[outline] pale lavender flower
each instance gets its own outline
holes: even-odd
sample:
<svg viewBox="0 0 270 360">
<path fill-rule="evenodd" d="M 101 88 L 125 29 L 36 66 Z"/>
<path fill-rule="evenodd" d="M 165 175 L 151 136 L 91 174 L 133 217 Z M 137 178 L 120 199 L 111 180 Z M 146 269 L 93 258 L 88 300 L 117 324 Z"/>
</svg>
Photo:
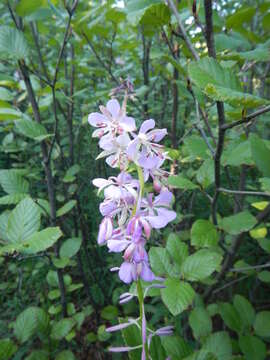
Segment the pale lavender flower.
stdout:
<svg viewBox="0 0 270 360">
<path fill-rule="evenodd" d="M 102 244 L 106 242 L 109 238 L 111 238 L 113 231 L 113 226 L 112 219 L 109 217 L 104 217 L 99 227 L 98 240 L 98 244 Z"/>
<path fill-rule="evenodd" d="M 167 133 L 167 129 L 158 129 L 152 130 L 155 126 L 155 121 L 152 119 L 143 122 L 140 128 L 138 135 L 132 134 L 134 138 L 128 146 L 127 150 L 127 154 L 130 160 L 137 162 L 141 166 L 146 169 L 150 169 L 158 165 L 160 159 L 164 159 L 163 149 L 162 145 L 157 144 Z"/>
<path fill-rule="evenodd" d="M 122 110 L 119 103 L 116 99 L 108 100 L 106 107 L 100 105 L 101 114 L 96 112 L 90 114 L 88 118 L 89 124 L 98 128 L 93 133 L 92 137 L 98 137 L 100 138 L 106 134 L 108 134 L 113 137 L 124 132 L 130 132 L 136 130 L 135 120 L 133 118 L 126 116 L 125 111 Z"/>
</svg>

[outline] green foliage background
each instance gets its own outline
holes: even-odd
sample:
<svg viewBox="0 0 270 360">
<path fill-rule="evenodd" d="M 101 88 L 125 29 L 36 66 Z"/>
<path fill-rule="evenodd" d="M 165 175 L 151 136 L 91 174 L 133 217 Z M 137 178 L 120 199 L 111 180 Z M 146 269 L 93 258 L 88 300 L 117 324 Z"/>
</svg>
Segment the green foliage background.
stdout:
<svg viewBox="0 0 270 360">
<path fill-rule="evenodd" d="M 165 143 L 173 162 L 167 170 L 171 172 L 169 183 L 174 193 L 177 220 L 164 231 L 154 234 L 149 242 L 149 257 L 154 273 L 165 278 L 165 288 L 149 290 L 145 306 L 149 328 L 157 328 L 163 325 L 175 325 L 174 335 L 169 337 L 153 337 L 150 349 L 152 359 L 262 360 L 270 357 L 269 261 L 270 133 L 270 4 L 268 0 L 224 1 L 196 0 L 169 1 L 149 0 L 102 1 L 88 0 L 13 0 L 0 3 L 0 235 L 0 360 L 93 359 L 140 359 L 140 350 L 124 354 L 109 354 L 108 345 L 140 345 L 140 337 L 136 326 L 129 327 L 120 334 L 110 335 L 104 329 L 139 313 L 136 300 L 119 306 L 119 295 L 128 290 L 109 269 L 121 262 L 120 258 L 97 246 L 96 239 L 100 219 L 98 205 L 102 198 L 91 185 L 91 179 L 113 175 L 102 160 L 94 160 L 98 154 L 97 143 L 87 122 L 87 116 L 108 100 L 112 89 L 121 88 L 128 78 L 134 85 L 134 95 L 128 106 L 128 111 L 139 123 L 148 118 L 155 118 L 158 128 L 168 127 L 169 135 Z M 116 91 L 118 99 L 122 100 L 122 93 Z M 130 292 L 137 292 L 132 285 Z"/>
</svg>

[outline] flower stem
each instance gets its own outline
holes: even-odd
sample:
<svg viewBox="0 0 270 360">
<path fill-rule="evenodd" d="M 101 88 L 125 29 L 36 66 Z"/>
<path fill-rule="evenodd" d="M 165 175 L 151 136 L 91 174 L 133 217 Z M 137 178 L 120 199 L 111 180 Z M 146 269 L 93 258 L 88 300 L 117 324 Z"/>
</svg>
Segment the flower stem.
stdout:
<svg viewBox="0 0 270 360">
<path fill-rule="evenodd" d="M 147 330 L 145 314 L 144 309 L 144 300 L 143 291 L 140 279 L 138 279 L 137 282 L 137 291 L 139 304 L 140 316 L 140 320 L 142 339 L 142 354 L 141 359 L 144 360 L 148 360 L 149 358 L 149 352 L 147 340 L 147 336 L 146 332 Z"/>
</svg>

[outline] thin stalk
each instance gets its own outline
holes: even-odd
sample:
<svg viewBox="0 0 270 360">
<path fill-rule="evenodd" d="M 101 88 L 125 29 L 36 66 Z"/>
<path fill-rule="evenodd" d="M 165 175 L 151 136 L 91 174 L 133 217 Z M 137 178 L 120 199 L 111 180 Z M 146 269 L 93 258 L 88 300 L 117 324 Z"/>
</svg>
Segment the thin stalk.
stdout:
<svg viewBox="0 0 270 360">
<path fill-rule="evenodd" d="M 144 310 L 144 300 L 143 291 L 140 279 L 138 279 L 137 282 L 137 290 L 139 305 L 140 317 L 139 322 L 141 326 L 142 340 L 142 344 L 143 348 L 142 351 L 142 355 L 141 359 L 144 360 L 148 360 L 149 358 L 149 353 L 148 344 L 146 338 L 146 322 Z"/>
</svg>

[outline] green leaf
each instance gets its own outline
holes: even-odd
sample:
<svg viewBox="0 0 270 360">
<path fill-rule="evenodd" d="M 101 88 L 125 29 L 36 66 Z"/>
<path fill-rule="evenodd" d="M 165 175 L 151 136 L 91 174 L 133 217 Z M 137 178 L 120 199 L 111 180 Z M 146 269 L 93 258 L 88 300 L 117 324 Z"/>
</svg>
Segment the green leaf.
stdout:
<svg viewBox="0 0 270 360">
<path fill-rule="evenodd" d="M 249 301 L 244 297 L 240 295 L 235 295 L 233 299 L 233 304 L 239 315 L 243 324 L 247 326 L 252 326 L 255 318 L 255 313 L 254 309 Z"/>
<path fill-rule="evenodd" d="M 243 6 L 243 7 L 238 8 L 233 14 L 227 17 L 226 21 L 226 25 L 228 29 L 232 28 L 236 28 L 237 29 L 242 27 L 244 23 L 247 23 L 251 21 L 256 12 L 256 8 L 254 7 L 247 7 Z"/>
<path fill-rule="evenodd" d="M 206 159 L 198 170 L 196 176 L 197 181 L 201 184 L 203 188 L 206 188 L 214 182 L 214 164 L 212 159 Z"/>
<path fill-rule="evenodd" d="M 140 20 L 140 23 L 144 26 L 155 28 L 159 26 L 163 26 L 168 24 L 170 21 L 170 11 L 168 7 L 164 4 L 160 3 L 162 4 L 154 4 L 148 7 L 144 13 Z"/>
<path fill-rule="evenodd" d="M 141 343 L 141 336 L 140 331 L 136 325 L 133 325 L 121 330 L 122 335 L 126 346 L 134 347 L 140 345 Z M 130 352 L 129 353 L 129 359 L 134 360 L 140 360 L 141 358 L 141 351 L 139 348 L 138 350 L 134 350 Z M 125 323 L 127 319 L 121 319 L 120 317 L 119 322 L 121 323 Z"/>
<path fill-rule="evenodd" d="M 193 246 L 200 247 L 207 247 L 216 246 L 218 243 L 218 235 L 217 231 L 215 227 L 211 222 L 207 220 L 199 219 L 193 223 L 191 230 L 191 243 Z"/>
<path fill-rule="evenodd" d="M 57 210 L 56 216 L 58 217 L 62 216 L 70 211 L 76 204 L 76 200 L 71 200 L 67 202 L 64 206 Z"/>
<path fill-rule="evenodd" d="M 193 334 L 196 339 L 207 336 L 208 334 L 209 336 L 212 331 L 212 322 L 210 317 L 207 311 L 202 307 L 195 307 L 191 312 L 189 316 L 189 322 L 191 329 L 192 327 Z"/>
<path fill-rule="evenodd" d="M 172 336 L 167 336 L 161 337 L 162 346 L 163 346 L 166 351 L 166 354 L 173 360 L 183 359 L 192 353 L 192 349 L 188 343 L 182 338 L 178 336 L 174 335 Z"/>
<path fill-rule="evenodd" d="M 214 100 L 227 102 L 233 106 L 237 106 L 241 105 L 247 107 L 256 107 L 268 103 L 268 101 L 259 97 L 242 92 L 239 80 L 237 78 L 231 70 L 231 69 L 222 67 L 214 58 L 204 57 L 198 61 L 190 63 L 188 69 L 190 78 L 199 88 L 203 90 L 205 94 Z"/>
<path fill-rule="evenodd" d="M 206 144 L 202 138 L 196 135 L 192 135 L 185 140 L 184 144 L 184 148 L 188 153 L 190 155 L 195 159 L 209 159 L 209 150 Z"/>
<path fill-rule="evenodd" d="M 68 169 L 63 179 L 64 182 L 71 182 L 75 180 L 75 176 L 80 170 L 80 166 L 77 164 L 74 165 Z"/>
<path fill-rule="evenodd" d="M 251 147 L 250 142 L 251 141 L 247 140 L 246 141 L 242 141 L 239 145 L 239 143 L 232 142 L 231 145 L 227 151 L 223 153 L 222 159 L 223 161 L 223 165 L 237 166 L 237 167 L 243 164 L 252 165 L 254 165 L 254 163 L 251 156 Z"/>
<path fill-rule="evenodd" d="M 21 119 L 23 115 L 20 111 L 10 108 L 5 108 L 1 107 L 0 110 L 0 120 L 7 121 Z"/>
<path fill-rule="evenodd" d="M 128 1 L 127 4 L 126 8 L 127 16 L 128 21 L 134 26 L 137 26 L 140 21 L 148 8 L 152 5 L 154 4 L 158 4 L 161 2 L 158 0 L 137 0 L 136 2 L 132 1 Z"/>
<path fill-rule="evenodd" d="M 80 238 L 72 238 L 65 240 L 61 246 L 60 251 L 60 257 L 63 258 L 70 258 L 76 254 L 79 250 L 82 242 L 82 239 Z"/>
<path fill-rule="evenodd" d="M 192 287 L 188 283 L 172 278 L 168 278 L 163 285 L 167 286 L 163 289 L 161 289 L 161 295 L 163 302 L 167 307 L 171 313 L 175 316 L 179 314 L 185 310 L 191 305 L 193 300 L 195 296 L 195 293 Z"/>
<path fill-rule="evenodd" d="M 230 304 L 228 303 L 223 303 L 219 304 L 219 312 L 223 320 L 227 327 L 228 327 L 232 330 L 236 331 L 237 333 L 241 333 L 241 332 L 243 328 L 240 316 L 236 309 Z"/>
<path fill-rule="evenodd" d="M 25 59 L 28 56 L 29 50 L 27 43 L 22 32 L 14 28 L 6 26 L 1 26 L 0 29 L 0 56 L 2 59 L 9 58 L 17 60 L 21 59 Z"/>
<path fill-rule="evenodd" d="M 14 329 L 14 333 L 19 342 L 23 343 L 30 339 L 35 333 L 37 329 L 38 326 L 37 315 L 39 308 L 35 307 L 29 307 L 21 313 L 20 314 L 17 318 L 15 322 Z"/>
<path fill-rule="evenodd" d="M 258 275 L 258 279 L 263 282 L 268 283 L 270 283 L 270 271 L 261 271 Z"/>
<path fill-rule="evenodd" d="M 7 235 L 11 243 L 18 243 L 22 242 L 30 237 L 34 233 L 39 229 L 40 225 L 40 212 L 36 204 L 30 198 L 26 198 L 21 201 L 11 213 L 8 220 Z"/>
<path fill-rule="evenodd" d="M 180 175 L 176 175 L 178 176 L 170 176 L 168 179 L 168 184 L 176 188 L 187 190 L 193 190 L 199 187 L 197 186 L 199 185 L 194 184 L 188 179 Z"/>
<path fill-rule="evenodd" d="M 223 230 L 232 235 L 236 235 L 246 231 L 248 231 L 254 227 L 256 225 L 257 221 L 255 217 L 248 212 L 244 211 L 228 217 L 226 217 L 220 220 L 219 225 Z"/>
<path fill-rule="evenodd" d="M 68 335 L 68 334 L 72 329 L 75 324 L 75 323 L 74 319 L 70 318 L 64 318 L 59 321 L 54 323 L 52 327 L 51 336 L 52 339 L 59 340 L 63 339 L 64 337 Z"/>
<path fill-rule="evenodd" d="M 17 350 L 17 347 L 15 343 L 10 339 L 0 339 L 0 360 L 8 360 L 14 355 Z"/>
<path fill-rule="evenodd" d="M 10 212 L 8 211 L 4 211 L 6 212 L 2 212 L 2 214 L 0 216 L 0 243 L 1 241 L 8 242 L 7 232 L 8 220 Z"/>
<path fill-rule="evenodd" d="M 63 351 L 56 356 L 55 360 L 76 360 L 76 359 L 73 353 L 69 350 L 65 350 Z"/>
<path fill-rule="evenodd" d="M 239 345 L 241 350 L 245 357 L 245 360 L 255 360 L 253 359 L 260 360 L 264 360 L 266 357 L 266 346 L 264 342 L 256 337 L 251 335 L 247 335 L 245 336 L 241 336 L 239 340 Z"/>
<path fill-rule="evenodd" d="M 250 139 L 252 156 L 258 169 L 267 177 L 270 177 L 270 161 L 269 163 L 270 155 L 270 149 L 265 145 L 264 141 L 255 134 L 251 134 Z"/>
<path fill-rule="evenodd" d="M 222 260 L 222 256 L 219 254 L 210 250 L 202 249 L 191 255 L 185 260 L 182 266 L 182 273 L 184 278 L 190 281 L 197 281 L 205 279 L 218 269 Z"/>
<path fill-rule="evenodd" d="M 22 200 L 27 197 L 29 197 L 30 196 L 26 193 L 16 193 L 8 195 L 0 198 L 0 205 L 6 205 L 17 204 Z"/>
<path fill-rule="evenodd" d="M 11 101 L 13 100 L 13 96 L 11 92 L 7 89 L 3 87 L 0 87 L 0 100 L 5 101 Z"/>
<path fill-rule="evenodd" d="M 43 0 L 20 0 L 18 4 L 15 9 L 16 9 L 17 14 L 22 17 L 26 16 L 31 14 L 37 10 L 41 7 L 45 5 L 46 5 L 47 2 Z"/>
<path fill-rule="evenodd" d="M 172 276 L 177 275 L 177 272 L 175 268 L 171 263 L 170 257 L 168 252 L 165 248 L 157 247 L 151 247 L 151 248 L 149 252 L 149 256 L 151 267 L 154 273 L 158 275 L 167 275 Z"/>
<path fill-rule="evenodd" d="M 33 351 L 32 351 L 30 355 L 25 358 L 25 360 L 49 360 L 49 353 L 47 351 L 43 350 L 35 350 Z"/>
<path fill-rule="evenodd" d="M 187 244 L 183 243 L 176 234 L 172 233 L 171 233 L 168 238 L 166 245 L 166 248 L 168 252 L 176 264 L 180 266 L 182 265 L 183 261 L 187 258 L 188 254 L 188 248 Z"/>
<path fill-rule="evenodd" d="M 18 132 L 27 137 L 36 140 L 40 141 L 51 135 L 48 135 L 46 130 L 44 126 L 34 121 L 24 119 L 20 119 L 22 120 L 17 121 L 15 125 Z"/>
<path fill-rule="evenodd" d="M 44 251 L 51 247 L 62 235 L 62 233 L 59 227 L 50 227 L 34 234 L 23 243 L 21 244 L 22 246 L 18 250 L 22 250 L 27 253 L 33 254 Z"/>
<path fill-rule="evenodd" d="M 231 360 L 232 358 L 232 347 L 231 343 L 230 338 L 227 332 L 226 332 L 220 331 L 222 332 L 217 332 L 212 334 L 208 337 L 203 345 L 203 350 L 207 350 L 215 356 L 217 360 Z"/>
<path fill-rule="evenodd" d="M 27 193 L 29 189 L 29 185 L 27 181 L 15 170 L 0 170 L 0 183 L 4 191 L 9 194 Z"/>
<path fill-rule="evenodd" d="M 118 317 L 118 308 L 112 305 L 109 305 L 102 309 L 101 313 L 101 317 L 106 320 L 112 320 Z"/>
<path fill-rule="evenodd" d="M 254 328 L 256 335 L 263 337 L 270 337 L 270 311 L 263 311 L 256 314 L 256 316 L 254 326 Z"/>
</svg>

